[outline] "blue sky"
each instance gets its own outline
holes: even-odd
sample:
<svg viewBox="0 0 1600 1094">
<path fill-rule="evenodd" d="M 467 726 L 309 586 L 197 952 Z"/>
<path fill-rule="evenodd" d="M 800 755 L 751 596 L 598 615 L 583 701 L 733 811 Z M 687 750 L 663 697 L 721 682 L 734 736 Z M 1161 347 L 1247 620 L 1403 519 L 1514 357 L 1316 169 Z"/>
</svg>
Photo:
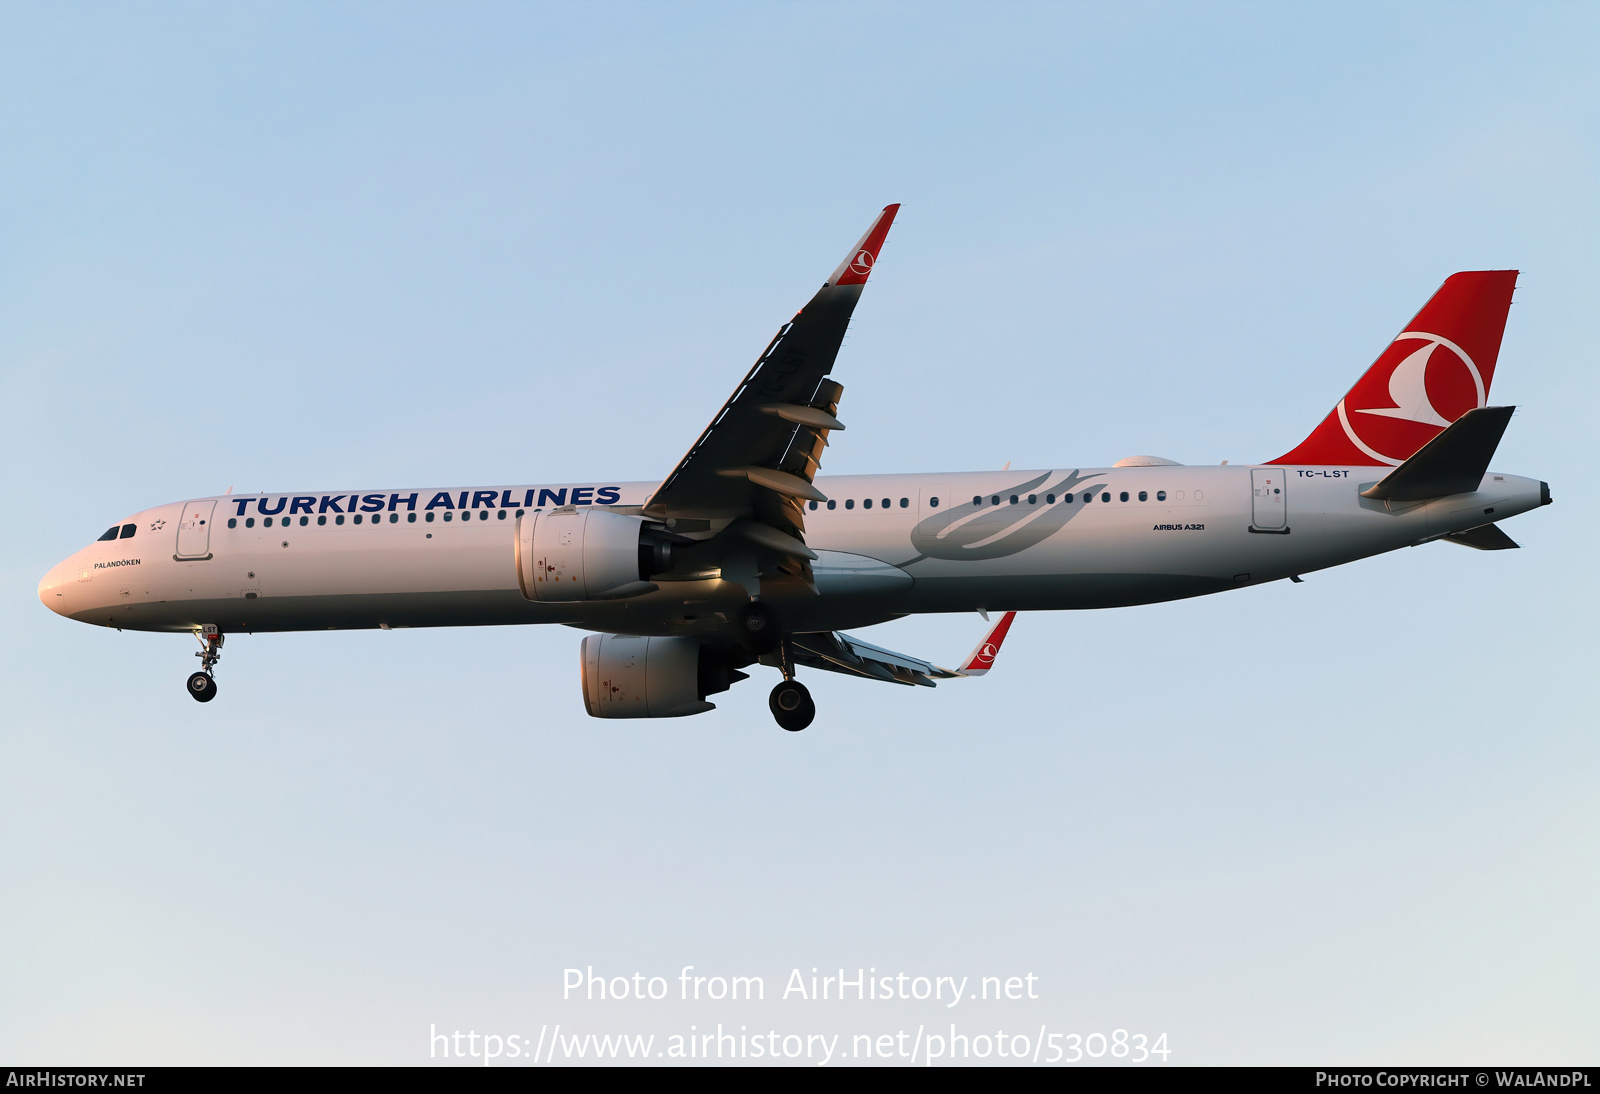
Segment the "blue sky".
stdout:
<svg viewBox="0 0 1600 1094">
<path fill-rule="evenodd" d="M 674 974 L 684 964 L 769 977 L 812 966 L 1040 976 L 1043 997 L 1004 1014 L 1021 1028 L 1167 1031 L 1176 1062 L 1594 1062 L 1600 995 L 1593 501 L 1600 16 L 1587 4 L 772 4 L 8 5 L 0 9 L 0 449 L 10 531 L 0 546 L 4 718 L 0 770 L 0 1057 L 41 1062 L 420 1062 L 429 1024 L 536 1035 L 540 1024 L 666 1033 L 709 1020 L 864 1033 L 941 1019 L 912 1004 L 876 1010 L 583 1008 L 559 998 L 564 967 Z M 905 203 L 839 361 L 845 421 L 825 473 L 1099 465 L 1145 451 L 1192 463 L 1269 459 L 1299 441 L 1450 271 L 1522 270 L 1493 394 L 1519 407 L 1495 466 L 1549 480 L 1557 503 L 1506 525 L 1525 549 L 1489 555 L 1437 544 L 1285 583 L 1167 606 L 1021 617 L 996 673 L 929 692 L 816 679 L 819 722 L 797 737 L 773 729 L 758 678 L 697 719 L 613 727 L 584 716 L 575 673 L 579 634 L 563 628 L 254 637 L 228 644 L 214 705 L 181 695 L 188 639 L 85 629 L 45 612 L 33 591 L 43 571 L 125 513 L 166 500 L 241 490 L 654 478 L 668 470 L 757 354 L 882 206 Z M 966 651 L 983 625 L 965 616 L 899 621 L 864 637 L 935 660 Z"/>
</svg>

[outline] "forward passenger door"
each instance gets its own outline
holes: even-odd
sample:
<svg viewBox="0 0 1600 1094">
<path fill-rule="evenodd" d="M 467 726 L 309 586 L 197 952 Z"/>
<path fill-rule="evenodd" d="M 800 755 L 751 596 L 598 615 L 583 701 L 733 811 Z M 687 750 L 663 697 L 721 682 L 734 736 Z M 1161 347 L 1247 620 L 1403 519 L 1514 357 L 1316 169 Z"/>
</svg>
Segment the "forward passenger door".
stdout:
<svg viewBox="0 0 1600 1094">
<path fill-rule="evenodd" d="M 213 513 L 216 503 L 215 499 L 185 503 L 178 524 L 175 557 L 180 560 L 209 558 L 209 538 Z"/>
</svg>

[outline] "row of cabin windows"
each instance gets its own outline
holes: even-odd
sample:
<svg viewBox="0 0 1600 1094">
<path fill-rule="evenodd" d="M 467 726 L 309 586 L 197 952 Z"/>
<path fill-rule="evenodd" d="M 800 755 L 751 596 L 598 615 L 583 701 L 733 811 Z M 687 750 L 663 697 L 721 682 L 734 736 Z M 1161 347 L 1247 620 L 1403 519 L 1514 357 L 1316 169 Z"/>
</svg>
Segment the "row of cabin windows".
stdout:
<svg viewBox="0 0 1600 1094">
<path fill-rule="evenodd" d="M 296 518 L 286 516 L 277 519 L 280 526 L 289 527 Z M 422 516 L 425 523 L 434 523 L 436 514 L 430 510 Z M 262 528 L 274 527 L 274 517 L 262 517 Z M 246 517 L 243 526 L 250 529 L 256 526 L 256 517 Z M 389 524 L 398 523 L 401 517 L 398 512 L 388 513 Z M 479 521 L 488 521 L 490 510 L 477 510 Z M 508 519 L 509 510 L 495 510 L 497 520 Z M 370 523 L 375 525 L 381 523 L 383 514 L 370 514 Z M 351 516 L 352 524 L 359 525 L 363 523 L 363 515 L 358 513 Z M 329 521 L 327 515 L 318 515 L 315 520 L 317 525 L 326 525 Z M 406 517 L 407 523 L 416 523 L 418 515 L 414 512 L 407 512 Z M 309 526 L 311 518 L 303 515 L 298 518 L 299 526 Z M 333 523 L 342 526 L 346 521 L 345 515 L 335 515 Z M 443 522 L 451 522 L 454 518 L 452 511 L 443 511 Z M 228 527 L 232 529 L 238 526 L 239 518 L 235 517 L 228 520 Z M 460 519 L 465 522 L 471 519 L 470 513 L 462 513 Z M 516 509 L 513 515 L 520 517 L 525 514 L 525 509 Z"/>
<path fill-rule="evenodd" d="M 98 538 L 96 542 L 130 538 L 136 533 L 137 525 L 132 523 L 121 525 L 115 525 L 110 528 Z"/>
<path fill-rule="evenodd" d="M 885 509 L 890 509 L 894 503 L 892 498 L 883 498 L 879 504 Z M 862 500 L 862 508 L 867 509 L 872 509 L 875 503 L 874 499 L 868 498 Z M 854 509 L 856 504 L 855 499 L 848 499 L 843 502 L 845 510 Z M 899 508 L 909 508 L 909 498 L 903 497 L 899 499 Z M 832 510 L 836 508 L 839 503 L 835 500 L 830 500 L 825 503 L 827 509 Z M 939 505 L 939 500 L 936 496 L 929 499 L 929 506 L 936 509 Z M 809 504 L 811 510 L 817 510 L 820 503 L 812 500 Z"/>
<path fill-rule="evenodd" d="M 1025 503 L 1032 505 L 1037 504 L 1041 498 L 1039 494 L 1028 494 Z M 986 503 L 983 495 L 974 495 L 971 502 L 975 506 L 980 507 Z M 1060 497 L 1063 503 L 1070 504 L 1076 499 L 1074 493 L 1066 493 Z M 1056 504 L 1057 494 L 1050 493 L 1043 495 L 1046 504 Z M 940 500 L 937 496 L 928 498 L 929 508 L 939 508 Z M 989 504 L 1002 505 L 1002 495 L 992 495 L 989 499 Z M 1137 495 L 1139 502 L 1149 501 L 1149 491 L 1139 491 Z M 1091 491 L 1081 495 L 1083 503 L 1091 503 L 1095 498 Z M 848 510 L 855 509 L 855 499 L 846 499 L 842 506 Z M 1129 491 L 1121 491 L 1118 496 L 1121 502 L 1127 502 L 1131 499 Z M 1160 489 L 1156 494 L 1156 501 L 1167 501 L 1167 492 Z M 1113 498 L 1111 492 L 1103 492 L 1100 496 L 1101 502 L 1110 502 Z M 1021 502 L 1021 495 L 1009 495 L 1009 504 L 1015 505 Z M 861 501 L 864 509 L 874 508 L 874 498 Z M 900 508 L 909 508 L 909 498 L 901 497 L 898 504 Z M 879 505 L 886 509 L 891 508 L 892 499 L 884 498 Z M 834 510 L 838 503 L 832 499 L 825 503 L 828 510 Z M 814 511 L 819 508 L 819 501 L 810 501 L 809 508 Z"/>
<path fill-rule="evenodd" d="M 1095 496 L 1093 492 L 1086 492 L 1081 495 L 1083 503 L 1093 502 Z M 1118 497 L 1121 502 L 1130 502 L 1130 491 L 1120 491 Z M 1108 491 L 1100 493 L 1100 500 L 1105 503 L 1112 501 L 1112 493 Z M 1138 501 L 1145 502 L 1149 500 L 1149 492 L 1141 490 L 1137 494 Z M 1156 493 L 1156 501 L 1167 501 L 1167 492 L 1159 489 Z M 1070 504 L 1074 502 L 1074 494 L 1067 493 L 1061 496 L 1063 503 Z M 1027 504 L 1037 504 L 1040 495 L 1030 494 L 1026 497 Z M 992 495 L 989 504 L 999 505 L 1003 502 L 1001 495 Z M 1055 504 L 1056 494 L 1047 494 L 1043 496 L 1047 504 Z M 1019 504 L 1020 499 L 1019 495 L 1010 495 L 1008 500 L 1011 505 Z M 979 506 L 985 503 L 982 496 L 974 496 L 972 505 Z"/>
</svg>

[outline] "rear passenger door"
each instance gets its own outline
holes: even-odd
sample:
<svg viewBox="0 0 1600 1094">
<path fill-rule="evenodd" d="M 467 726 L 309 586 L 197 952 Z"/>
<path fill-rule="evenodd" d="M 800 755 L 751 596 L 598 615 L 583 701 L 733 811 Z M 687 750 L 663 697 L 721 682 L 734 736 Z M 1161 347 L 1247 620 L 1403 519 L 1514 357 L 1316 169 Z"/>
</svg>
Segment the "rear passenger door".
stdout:
<svg viewBox="0 0 1600 1094">
<path fill-rule="evenodd" d="M 1258 530 L 1278 532 L 1287 530 L 1285 479 L 1283 468 L 1252 468 L 1252 527 Z"/>
</svg>

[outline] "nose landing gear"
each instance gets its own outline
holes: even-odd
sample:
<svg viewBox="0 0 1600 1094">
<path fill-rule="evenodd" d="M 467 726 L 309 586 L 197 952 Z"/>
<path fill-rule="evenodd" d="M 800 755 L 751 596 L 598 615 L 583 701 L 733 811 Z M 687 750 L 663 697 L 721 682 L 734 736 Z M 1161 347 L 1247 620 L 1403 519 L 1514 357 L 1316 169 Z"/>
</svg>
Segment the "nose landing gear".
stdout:
<svg viewBox="0 0 1600 1094">
<path fill-rule="evenodd" d="M 209 702 L 217 695 L 217 686 L 213 677 L 213 669 L 220 659 L 220 651 L 224 638 L 217 626 L 207 624 L 196 635 L 203 648 L 194 655 L 202 659 L 202 671 L 195 672 L 187 679 L 187 691 L 197 702 Z"/>
</svg>

